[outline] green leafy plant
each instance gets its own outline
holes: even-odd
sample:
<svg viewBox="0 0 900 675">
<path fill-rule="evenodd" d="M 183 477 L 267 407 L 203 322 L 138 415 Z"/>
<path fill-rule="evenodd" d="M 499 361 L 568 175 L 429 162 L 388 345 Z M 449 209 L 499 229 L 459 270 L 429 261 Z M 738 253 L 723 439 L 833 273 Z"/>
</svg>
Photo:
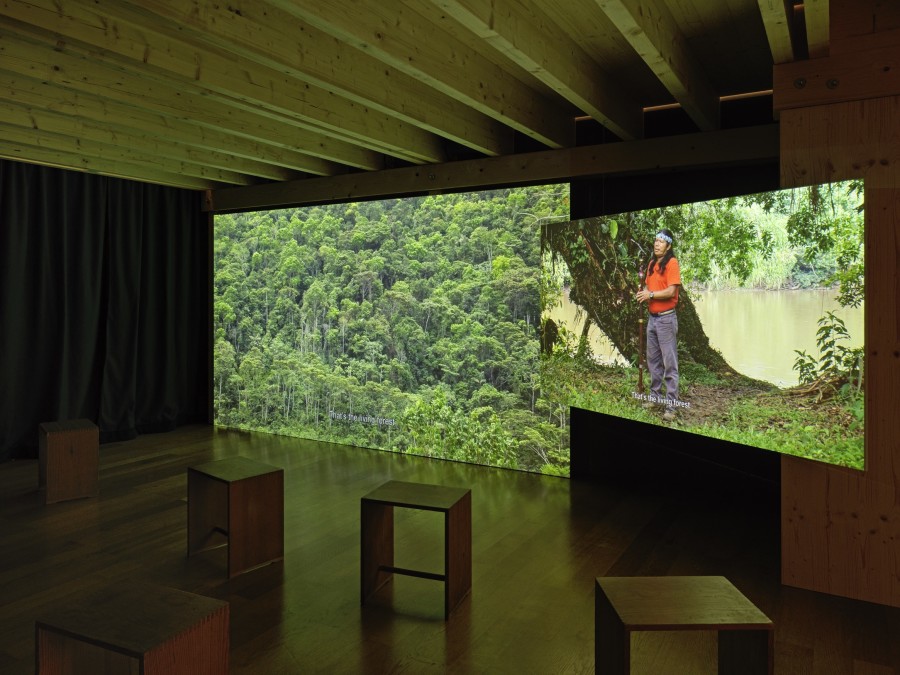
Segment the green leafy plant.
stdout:
<svg viewBox="0 0 900 675">
<path fill-rule="evenodd" d="M 794 350 L 797 355 L 792 369 L 798 372 L 799 380 L 800 384 L 807 384 L 811 383 L 817 379 L 818 363 L 814 356 L 807 354 L 805 350 Z"/>
<path fill-rule="evenodd" d="M 863 348 L 849 348 L 845 343 L 850 340 L 850 335 L 843 320 L 829 311 L 817 321 L 816 341 L 819 353 L 819 359 L 800 350 L 794 350 L 797 355 L 792 369 L 798 372 L 800 384 L 811 384 L 818 381 L 824 382 L 829 381 L 836 387 L 840 397 L 852 404 L 851 408 L 857 418 L 861 418 L 862 400 Z"/>
</svg>

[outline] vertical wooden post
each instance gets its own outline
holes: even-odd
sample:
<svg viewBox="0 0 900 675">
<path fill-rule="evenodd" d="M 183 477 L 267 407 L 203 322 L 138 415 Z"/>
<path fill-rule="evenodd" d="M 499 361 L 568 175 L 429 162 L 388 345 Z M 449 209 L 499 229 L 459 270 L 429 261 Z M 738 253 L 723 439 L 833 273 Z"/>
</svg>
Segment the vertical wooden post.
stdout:
<svg viewBox="0 0 900 675">
<path fill-rule="evenodd" d="M 866 256 L 865 341 L 865 420 L 866 442 L 865 471 L 855 471 L 788 456 L 782 457 L 782 581 L 790 585 L 900 607 L 900 560 L 897 555 L 900 530 L 900 417 L 897 413 L 900 390 L 900 184 L 900 79 L 889 65 L 900 57 L 900 34 L 893 23 L 887 32 L 875 33 L 879 12 L 891 11 L 870 0 L 832 0 L 832 43 L 829 57 L 775 66 L 775 99 L 781 121 L 781 174 L 784 187 L 853 178 L 865 179 L 865 252 Z"/>
</svg>

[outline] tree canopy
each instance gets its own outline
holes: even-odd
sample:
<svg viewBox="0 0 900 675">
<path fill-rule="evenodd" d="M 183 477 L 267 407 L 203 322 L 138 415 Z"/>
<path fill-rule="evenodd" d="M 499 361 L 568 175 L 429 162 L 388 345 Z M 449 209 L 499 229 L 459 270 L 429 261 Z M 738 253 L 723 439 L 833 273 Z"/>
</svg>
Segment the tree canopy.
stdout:
<svg viewBox="0 0 900 675">
<path fill-rule="evenodd" d="M 691 300 L 691 288 L 837 286 L 841 305 L 857 306 L 863 297 L 863 220 L 861 214 L 862 183 L 853 181 L 662 207 L 559 224 L 545 224 L 542 239 L 546 266 L 555 270 L 555 281 L 544 281 L 550 291 L 545 302 L 553 302 L 560 286 L 569 286 L 570 297 L 626 358 L 636 360 L 639 349 L 636 327 L 644 311 L 633 299 L 642 282 L 656 233 L 664 227 L 675 234 L 673 250 L 680 263 L 683 283 L 679 298 L 679 338 L 684 357 L 714 372 L 734 374 L 733 369 L 711 346 Z"/>
<path fill-rule="evenodd" d="M 527 469 L 566 472 L 568 444 L 554 414 L 542 402 L 538 377 L 540 302 L 540 222 L 568 217 L 568 186 L 542 186 L 464 194 L 444 195 L 216 216 L 215 227 L 215 404 L 218 423 L 358 445 Z"/>
</svg>

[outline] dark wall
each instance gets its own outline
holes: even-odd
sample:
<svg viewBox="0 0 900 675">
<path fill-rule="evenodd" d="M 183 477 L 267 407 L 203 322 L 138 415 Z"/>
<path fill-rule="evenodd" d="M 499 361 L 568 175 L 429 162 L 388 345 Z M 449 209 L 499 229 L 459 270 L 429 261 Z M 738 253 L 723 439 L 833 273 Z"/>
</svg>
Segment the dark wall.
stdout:
<svg viewBox="0 0 900 675">
<path fill-rule="evenodd" d="M 780 455 L 774 452 L 685 432 L 677 429 L 653 425 L 575 408 L 571 408 L 571 478 L 576 479 L 623 484 L 660 490 L 687 491 L 699 494 L 750 494 L 769 501 L 778 499 L 780 492 Z"/>
<path fill-rule="evenodd" d="M 751 165 L 735 163 L 709 168 L 652 171 L 629 175 L 613 175 L 573 180 L 571 191 L 571 219 L 578 219 L 712 199 L 722 198 L 780 189 L 780 167 L 777 160 Z M 768 94 L 720 102 L 721 130 L 773 124 L 772 95 Z M 699 131 L 684 110 L 677 107 L 644 112 L 644 139 L 656 138 L 695 133 Z M 576 123 L 576 142 L 580 146 L 622 142 L 594 120 L 584 119 Z"/>
<path fill-rule="evenodd" d="M 209 361 L 209 291 L 208 268 L 210 229 L 195 192 L 0 160 L 0 406 L 0 460 L 35 454 L 39 422 L 87 417 L 99 425 L 102 440 L 122 440 L 143 432 L 168 430 L 183 422 L 208 421 Z"/>
<path fill-rule="evenodd" d="M 737 167 L 722 167 L 675 171 L 658 174 L 647 174 L 584 179 L 573 181 L 571 189 L 571 218 L 576 219 L 735 196 L 779 189 L 779 168 L 777 162 Z"/>
</svg>

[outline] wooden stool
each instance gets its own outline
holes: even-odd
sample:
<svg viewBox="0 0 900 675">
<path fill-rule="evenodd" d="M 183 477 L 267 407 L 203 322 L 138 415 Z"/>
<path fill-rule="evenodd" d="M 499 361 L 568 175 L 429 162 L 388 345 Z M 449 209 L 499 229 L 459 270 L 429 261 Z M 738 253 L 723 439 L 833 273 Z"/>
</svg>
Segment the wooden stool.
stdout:
<svg viewBox="0 0 900 675">
<path fill-rule="evenodd" d="M 44 489 L 45 504 L 79 498 L 96 496 L 98 492 L 99 450 L 99 428 L 87 418 L 66 421 L 48 422 L 39 425 L 39 489 Z"/>
<path fill-rule="evenodd" d="M 86 673 L 94 675 L 130 674 L 200 675 L 227 674 L 229 650 L 229 605 L 225 602 L 169 588 L 123 586 L 110 588 L 85 597 L 81 602 L 52 611 L 35 623 L 36 673 L 40 675 L 76 675 Z"/>
<path fill-rule="evenodd" d="M 256 567 L 284 559 L 284 473 L 282 469 L 241 457 L 236 457 L 211 462 L 188 468 L 188 555 L 228 544 L 228 578 Z"/>
<path fill-rule="evenodd" d="M 443 581 L 445 585 L 445 619 L 457 607 L 471 589 L 471 490 L 467 489 L 397 481 L 389 481 L 361 498 L 361 599 L 362 605 L 381 587 L 390 580 L 393 573 Z M 393 506 L 445 513 L 444 575 L 394 567 L 394 535 Z"/>
<path fill-rule="evenodd" d="M 771 675 L 774 670 L 774 624 L 726 579 L 720 576 L 688 576 L 683 577 L 601 577 L 596 579 L 595 610 L 595 668 L 598 675 L 625 675 L 630 673 L 630 635 L 632 631 L 695 630 L 718 630 L 718 672 L 722 675 Z"/>
</svg>

